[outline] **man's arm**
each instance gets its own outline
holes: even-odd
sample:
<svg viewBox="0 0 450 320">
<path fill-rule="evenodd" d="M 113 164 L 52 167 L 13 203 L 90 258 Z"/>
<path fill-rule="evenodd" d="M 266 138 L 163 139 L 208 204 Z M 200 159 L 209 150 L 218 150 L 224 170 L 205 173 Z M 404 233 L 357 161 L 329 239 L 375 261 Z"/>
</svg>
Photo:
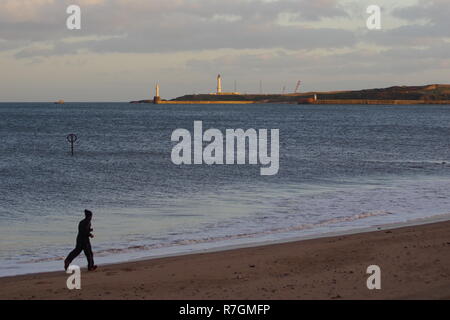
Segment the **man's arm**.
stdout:
<svg viewBox="0 0 450 320">
<path fill-rule="evenodd" d="M 91 227 L 91 223 L 88 224 L 88 228 L 89 232 L 88 233 L 90 238 L 94 238 L 93 232 L 92 234 L 93 228 Z"/>
</svg>

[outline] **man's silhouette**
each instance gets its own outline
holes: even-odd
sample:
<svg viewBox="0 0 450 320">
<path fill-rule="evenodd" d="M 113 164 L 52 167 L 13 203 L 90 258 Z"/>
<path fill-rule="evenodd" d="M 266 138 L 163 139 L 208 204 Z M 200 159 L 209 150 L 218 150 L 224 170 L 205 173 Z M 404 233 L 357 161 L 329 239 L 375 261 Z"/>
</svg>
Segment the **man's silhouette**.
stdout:
<svg viewBox="0 0 450 320">
<path fill-rule="evenodd" d="M 93 238 L 94 237 L 92 233 L 93 229 L 91 227 L 92 212 L 88 210 L 85 210 L 85 219 L 79 222 L 78 229 L 78 234 L 75 248 L 67 257 L 64 262 L 64 267 L 66 271 L 70 264 L 83 250 L 85 254 L 88 262 L 88 270 L 91 271 L 95 270 L 97 267 L 94 263 L 93 255 L 89 238 Z"/>
</svg>

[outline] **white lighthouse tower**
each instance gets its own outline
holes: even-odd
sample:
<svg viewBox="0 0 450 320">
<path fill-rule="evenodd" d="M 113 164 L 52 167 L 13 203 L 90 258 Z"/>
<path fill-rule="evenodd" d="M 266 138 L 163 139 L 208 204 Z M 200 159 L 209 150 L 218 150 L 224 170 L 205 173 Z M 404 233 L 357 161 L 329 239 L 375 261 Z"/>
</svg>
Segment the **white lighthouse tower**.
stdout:
<svg viewBox="0 0 450 320">
<path fill-rule="evenodd" d="M 159 104 L 161 100 L 160 97 L 160 88 L 159 83 L 157 83 L 155 89 L 155 95 L 153 99 L 153 103 L 155 104 Z"/>
<path fill-rule="evenodd" d="M 215 93 L 220 94 L 222 93 L 222 85 L 220 73 L 217 77 L 217 92 Z"/>
</svg>

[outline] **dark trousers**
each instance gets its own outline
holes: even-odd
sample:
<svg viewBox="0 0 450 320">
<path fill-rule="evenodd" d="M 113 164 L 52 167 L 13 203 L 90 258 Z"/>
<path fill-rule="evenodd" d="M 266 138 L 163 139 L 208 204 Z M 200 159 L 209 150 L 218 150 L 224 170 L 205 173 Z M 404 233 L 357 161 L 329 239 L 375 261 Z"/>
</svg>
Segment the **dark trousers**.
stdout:
<svg viewBox="0 0 450 320">
<path fill-rule="evenodd" d="M 93 255 L 90 242 L 89 240 L 85 241 L 77 241 L 75 249 L 69 254 L 65 261 L 68 266 L 83 250 L 87 259 L 88 265 L 88 269 L 92 268 L 94 266 L 94 262 Z"/>
</svg>

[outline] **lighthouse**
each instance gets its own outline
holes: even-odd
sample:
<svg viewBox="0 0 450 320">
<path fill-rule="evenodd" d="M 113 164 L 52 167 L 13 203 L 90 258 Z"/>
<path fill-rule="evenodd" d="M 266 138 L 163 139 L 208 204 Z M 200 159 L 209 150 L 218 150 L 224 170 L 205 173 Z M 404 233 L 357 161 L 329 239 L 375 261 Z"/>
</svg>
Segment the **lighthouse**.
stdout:
<svg viewBox="0 0 450 320">
<path fill-rule="evenodd" d="M 215 93 L 220 94 L 222 93 L 222 85 L 220 73 L 217 77 L 217 92 Z"/>
<path fill-rule="evenodd" d="M 160 88 L 159 83 L 157 83 L 155 89 L 155 95 L 153 101 L 154 104 L 158 104 L 160 101 Z"/>
</svg>

